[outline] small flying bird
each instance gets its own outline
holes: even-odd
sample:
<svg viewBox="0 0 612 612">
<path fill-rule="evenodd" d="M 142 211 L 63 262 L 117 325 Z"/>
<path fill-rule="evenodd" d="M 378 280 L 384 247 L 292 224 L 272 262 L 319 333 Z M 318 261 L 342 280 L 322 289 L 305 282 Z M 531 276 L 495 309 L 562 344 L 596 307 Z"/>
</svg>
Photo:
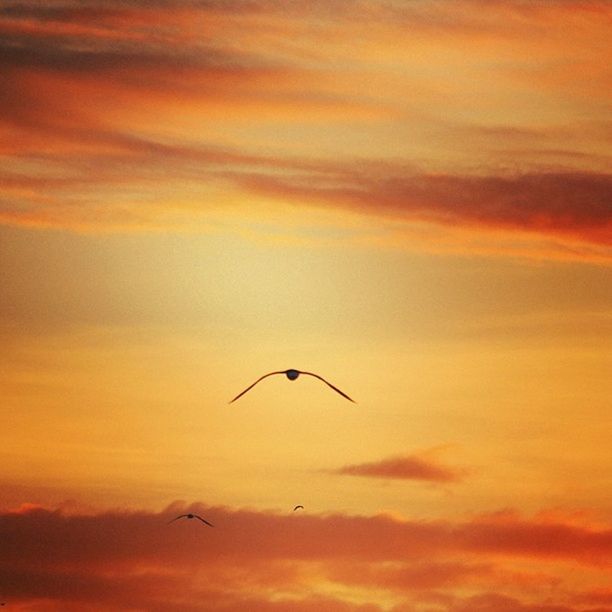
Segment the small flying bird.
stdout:
<svg viewBox="0 0 612 612">
<path fill-rule="evenodd" d="M 304 506 L 302 505 L 296 505 L 293 510 L 294 512 L 299 509 L 304 509 Z"/>
<path fill-rule="evenodd" d="M 173 522 L 182 518 L 193 519 L 195 518 L 199 520 L 203 523 L 211 527 L 215 526 L 200 516 L 196 514 L 189 513 L 187 514 L 179 515 L 167 523 L 168 524 L 172 523 Z"/>
<path fill-rule="evenodd" d="M 335 391 L 350 401 L 356 403 L 349 396 L 339 389 L 317 374 L 309 372 L 296 370 L 297 369 L 287 369 L 289 370 L 271 372 L 262 376 L 231 400 L 229 403 L 232 403 L 238 399 L 252 388 L 263 379 L 273 375 L 281 374 L 285 374 L 290 381 L 296 380 L 301 373 L 302 374 L 315 377 L 323 382 Z"/>
</svg>

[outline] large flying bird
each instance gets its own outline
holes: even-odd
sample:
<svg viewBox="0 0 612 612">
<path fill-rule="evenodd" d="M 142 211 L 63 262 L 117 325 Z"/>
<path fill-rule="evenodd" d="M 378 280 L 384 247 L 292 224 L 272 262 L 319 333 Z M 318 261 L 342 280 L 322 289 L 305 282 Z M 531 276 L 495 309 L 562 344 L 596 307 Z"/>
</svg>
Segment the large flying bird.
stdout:
<svg viewBox="0 0 612 612">
<path fill-rule="evenodd" d="M 317 374 L 309 372 L 296 370 L 297 369 L 287 369 L 289 370 L 271 372 L 262 376 L 231 400 L 229 404 L 235 401 L 251 389 L 263 379 L 273 375 L 281 374 L 285 374 L 289 380 L 295 380 L 302 374 L 315 377 L 323 382 L 335 391 L 350 401 L 356 403 L 349 396 L 339 389 Z"/>
<path fill-rule="evenodd" d="M 195 518 L 200 520 L 203 523 L 211 527 L 215 526 L 200 516 L 196 514 L 189 513 L 187 514 L 179 515 L 167 523 L 169 524 L 173 522 L 182 518 L 193 519 Z"/>
</svg>

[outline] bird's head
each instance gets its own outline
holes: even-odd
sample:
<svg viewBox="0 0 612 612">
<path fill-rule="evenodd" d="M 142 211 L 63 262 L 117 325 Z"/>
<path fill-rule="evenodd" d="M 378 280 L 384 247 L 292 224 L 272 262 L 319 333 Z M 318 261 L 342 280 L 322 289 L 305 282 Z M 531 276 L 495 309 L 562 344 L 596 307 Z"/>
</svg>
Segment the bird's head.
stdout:
<svg viewBox="0 0 612 612">
<path fill-rule="evenodd" d="M 293 380 L 297 379 L 300 373 L 298 370 L 292 369 L 290 369 L 285 372 L 286 375 L 289 380 Z"/>
</svg>

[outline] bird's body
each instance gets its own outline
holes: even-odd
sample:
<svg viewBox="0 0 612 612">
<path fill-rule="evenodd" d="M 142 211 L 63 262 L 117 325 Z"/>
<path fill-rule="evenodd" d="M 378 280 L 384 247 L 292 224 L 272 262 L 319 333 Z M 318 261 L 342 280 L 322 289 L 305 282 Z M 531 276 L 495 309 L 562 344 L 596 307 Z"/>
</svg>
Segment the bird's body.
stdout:
<svg viewBox="0 0 612 612">
<path fill-rule="evenodd" d="M 292 381 L 297 379 L 301 374 L 315 377 L 323 382 L 335 391 L 350 401 L 354 403 L 354 400 L 352 399 L 345 393 L 330 383 L 319 375 L 311 372 L 296 370 L 298 369 L 288 369 L 283 371 L 277 371 L 271 372 L 262 376 L 236 396 L 229 403 L 234 402 L 251 389 L 263 379 L 273 375 L 281 374 L 285 374 L 288 379 Z"/>
<path fill-rule="evenodd" d="M 211 527 L 215 526 L 200 516 L 196 514 L 191 513 L 187 513 L 187 514 L 180 515 L 176 517 L 167 523 L 169 524 L 173 522 L 182 518 L 193 519 L 195 518 L 199 520 L 203 523 Z"/>
</svg>

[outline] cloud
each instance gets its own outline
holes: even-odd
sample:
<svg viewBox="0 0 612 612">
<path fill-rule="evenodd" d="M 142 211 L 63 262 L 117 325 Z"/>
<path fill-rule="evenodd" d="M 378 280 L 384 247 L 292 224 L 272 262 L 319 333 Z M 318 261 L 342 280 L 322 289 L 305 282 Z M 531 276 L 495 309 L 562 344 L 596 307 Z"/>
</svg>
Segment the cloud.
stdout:
<svg viewBox="0 0 612 612">
<path fill-rule="evenodd" d="M 479 228 L 515 230 L 575 238 L 608 246 L 612 245 L 612 209 L 609 202 L 609 194 L 612 189 L 612 175 L 601 173 L 549 173 L 490 176 L 451 175 L 447 174 L 400 173 L 390 166 L 368 172 L 367 165 L 362 173 L 347 167 L 343 173 L 315 182 L 299 179 L 254 176 L 243 179 L 248 188 L 284 199 L 298 200 L 321 205 L 330 204 L 374 215 L 382 215 L 399 219 L 423 220 L 452 226 L 457 224 Z"/>
<path fill-rule="evenodd" d="M 202 214 L 221 211 L 225 201 L 265 201 L 277 209 L 279 220 L 291 210 L 290 206 L 349 212 L 372 219 L 371 230 L 375 231 L 396 233 L 395 244 L 456 251 L 523 253 L 528 256 L 609 261 L 612 242 L 612 211 L 607 198 L 612 189 L 612 174 L 590 172 L 567 172 L 482 176 L 429 174 L 404 165 L 383 163 L 374 159 L 332 162 L 320 159 L 264 155 L 207 144 L 191 144 L 158 140 L 114 131 L 94 123 L 78 127 L 39 124 L 39 131 L 46 134 L 46 154 L 41 150 L 27 172 L 8 164 L 0 174 L 0 181 L 5 197 L 0 209 L 0 220 L 6 224 L 62 227 L 100 231 L 162 227 L 195 228 Z M 14 152 L 40 146 L 29 137 L 21 137 L 3 145 Z M 44 164 L 45 172 L 31 171 Z M 538 248 L 536 240 L 549 241 Z"/>
<path fill-rule="evenodd" d="M 349 563 L 334 565 L 330 573 L 330 577 L 339 582 L 343 583 L 402 592 L 425 591 L 450 588 L 459 586 L 463 588 L 480 584 L 488 584 L 494 575 L 492 564 L 460 561 L 452 561 L 430 562 L 420 560 L 416 562 L 389 564 L 385 563 L 354 566 Z"/>
<path fill-rule="evenodd" d="M 601 15 L 611 12 L 607 3 L 573 1 L 536 5 L 518 0 L 470 1 L 450 10 L 445 3 L 347 2 L 298 2 L 288 5 L 272 0 L 236 2 L 132 2 L 8 2 L 0 10 L 0 71 L 4 77 L 0 95 L 0 152 L 3 156 L 1 223 L 105 231 L 150 228 L 192 229 L 211 208 L 251 198 L 276 207 L 278 219 L 296 206 L 367 215 L 376 227 L 395 222 L 408 244 L 417 245 L 422 223 L 443 230 L 437 237 L 419 239 L 438 249 L 448 235 L 456 250 L 490 253 L 502 242 L 537 239 L 547 243 L 541 249 L 515 248 L 520 253 L 555 254 L 571 259 L 607 260 L 612 239 L 612 214 L 608 201 L 612 183 L 600 130 L 585 132 L 571 111 L 559 117 L 559 91 L 568 96 L 567 84 L 582 91 L 578 117 L 591 117 L 594 126 L 606 120 L 595 106 L 605 101 L 607 65 L 600 57 Z M 450 82 L 446 76 L 453 66 L 440 63 L 440 56 L 458 62 L 457 79 Z M 466 42 L 474 45 L 469 57 L 475 73 L 463 73 Z M 567 60 L 569 48 L 581 48 L 581 69 Z M 574 87 L 575 79 L 584 73 L 590 86 Z M 542 91 L 542 72 L 547 73 L 547 87 Z"/>
<path fill-rule="evenodd" d="M 577 608 L 571 605 L 551 603 L 546 601 L 534 603 L 526 603 L 522 602 L 516 598 L 507 596 L 499 593 L 490 592 L 477 595 L 459 600 L 449 608 L 449 612 L 610 612 L 610 608 L 585 608 L 581 607 Z"/>
<path fill-rule="evenodd" d="M 541 519 L 530 521 L 522 519 L 513 513 L 502 513 L 482 517 L 465 525 L 456 534 L 468 549 L 476 551 L 488 551 L 506 555 L 517 554 L 541 559 L 564 558 L 572 558 L 584 563 L 598 564 L 604 562 L 612 549 L 612 530 L 606 529 L 597 533 L 589 529 L 569 521 Z"/>
<path fill-rule="evenodd" d="M 439 593 L 446 598 L 445 611 L 493 610 L 496 603 L 504 606 L 496 610 L 543 610 L 513 599 L 542 585 L 562 584 L 564 572 L 555 578 L 556 564 L 549 565 L 549 576 L 533 575 L 532 561 L 560 560 L 570 567 L 582 566 L 582 572 L 599 571 L 612 556 L 612 529 L 565 522 L 559 515 L 528 518 L 508 512 L 459 521 L 419 521 L 377 516 L 287 514 L 195 504 L 187 507 L 177 502 L 160 513 L 128 510 L 84 513 L 76 508 L 69 513 L 30 506 L 0 515 L 0 588 L 5 598 L 15 601 L 46 602 L 40 609 L 58 610 L 88 604 L 116 609 L 195 610 L 205 601 L 210 610 L 314 610 L 318 605 L 330 610 L 377 610 L 382 592 L 388 601 L 403 599 L 420 611 L 419 600 Z M 610 596 L 577 592 L 557 603 L 569 612 L 578 602 L 606 605 Z M 198 512 L 215 524 L 214 530 L 188 520 L 167 524 L 168 520 L 185 511 Z M 336 584 L 338 593 L 357 588 L 363 593 L 359 600 L 333 596 L 320 587 L 326 584 Z M 467 587 L 475 594 L 473 599 L 463 600 L 458 597 Z M 525 561 L 523 573 L 516 573 L 521 561 Z M 494 598 L 489 593 L 502 589 Z"/>
<path fill-rule="evenodd" d="M 612 175 L 604 173 L 568 172 L 488 176 L 427 174 L 412 168 L 369 160 L 333 162 L 315 159 L 265 156 L 219 147 L 167 143 L 93 127 L 68 130 L 72 141 L 85 143 L 94 150 L 82 152 L 81 159 L 70 163 L 72 175 L 25 175 L 19 172 L 2 172 L 0 178 L 7 196 L 1 215 L 6 223 L 30 223 L 39 216 L 45 224 L 71 227 L 74 215 L 92 219 L 92 228 L 105 229 L 103 218 L 87 215 L 92 196 L 103 184 L 107 198 L 107 207 L 112 213 L 113 186 L 140 185 L 156 193 L 158 211 L 177 209 L 176 203 L 165 202 L 156 185 L 168 185 L 168 174 L 175 181 L 187 179 L 201 183 L 200 189 L 225 186 L 226 192 L 276 200 L 279 208 L 289 204 L 347 211 L 388 222 L 433 224 L 452 232 L 460 228 L 478 231 L 496 241 L 495 232 L 553 239 L 568 247 L 568 255 L 588 257 L 589 246 L 602 249 L 602 257 L 612 244 L 612 209 L 608 202 L 612 186 Z M 215 207 L 215 199 L 208 198 L 206 203 L 195 205 L 193 210 L 203 212 Z M 56 126 L 49 132 L 64 138 L 67 130 Z M 175 201 L 180 197 L 180 188 L 172 193 Z M 13 193 L 14 207 L 6 205 Z M 119 208 L 126 216 L 128 203 Z M 59 206 L 68 199 L 73 203 L 69 206 Z M 63 164 L 61 154 L 56 161 Z"/>
<path fill-rule="evenodd" d="M 37 5 L 16 5 L 0 14 L 0 69 L 4 75 L 2 100 L 4 109 L 3 121 L 27 128 L 30 117 L 51 125 L 63 124 L 86 125 L 93 119 L 135 122 L 137 118 L 157 121 L 156 114 L 162 114 L 166 121 L 179 112 L 221 109 L 232 117 L 248 116 L 301 110 L 305 116 L 359 112 L 361 107 L 373 106 L 322 86 L 332 80 L 317 68 L 248 43 L 251 29 L 265 30 L 265 26 L 241 24 L 239 14 L 259 15 L 245 3 L 242 10 L 227 10 L 225 3 L 160 3 L 148 5 L 139 3 L 106 5 L 41 7 Z M 271 28 L 280 14 L 270 10 Z M 234 44 L 233 37 L 246 38 L 243 43 Z"/>
<path fill-rule="evenodd" d="M 612 609 L 612 589 L 608 588 L 601 588 L 576 594 L 573 598 L 573 601 L 577 604 L 586 605 L 584 604 L 593 605 L 601 605 L 606 606 Z"/>
<path fill-rule="evenodd" d="M 441 465 L 422 455 L 410 455 L 408 456 L 400 456 L 383 459 L 379 461 L 347 465 L 332 471 L 337 474 L 369 477 L 387 479 L 410 480 L 422 480 L 436 482 L 456 482 L 462 479 L 462 471 Z"/>
</svg>

